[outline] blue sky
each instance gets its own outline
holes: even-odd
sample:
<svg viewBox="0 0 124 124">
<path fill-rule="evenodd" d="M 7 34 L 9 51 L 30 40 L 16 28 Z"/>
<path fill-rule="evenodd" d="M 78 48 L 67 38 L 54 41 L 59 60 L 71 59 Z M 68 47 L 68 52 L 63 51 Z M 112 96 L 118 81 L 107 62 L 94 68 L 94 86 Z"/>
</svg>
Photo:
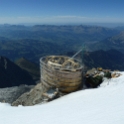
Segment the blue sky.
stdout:
<svg viewBox="0 0 124 124">
<path fill-rule="evenodd" d="M 49 24 L 53 24 L 80 23 L 78 24 L 87 23 L 123 23 L 124 21 L 124 0 L 0 0 L 0 24 L 8 23 L 12 24 L 25 23 L 34 23 Z"/>
</svg>

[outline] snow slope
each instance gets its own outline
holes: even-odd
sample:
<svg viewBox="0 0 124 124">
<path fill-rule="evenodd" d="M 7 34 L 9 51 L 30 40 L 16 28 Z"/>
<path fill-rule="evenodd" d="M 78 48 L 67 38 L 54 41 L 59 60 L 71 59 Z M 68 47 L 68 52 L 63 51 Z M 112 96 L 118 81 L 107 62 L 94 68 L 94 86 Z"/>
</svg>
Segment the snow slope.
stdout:
<svg viewBox="0 0 124 124">
<path fill-rule="evenodd" d="M 39 105 L 28 107 L 18 106 L 20 107 L 12 107 L 8 104 L 2 103 L 0 103 L 0 124 L 124 124 L 124 72 L 122 72 L 122 76 L 109 80 L 109 84 L 107 79 L 102 83 L 100 87 L 96 89 L 89 89 L 76 92 L 53 101 L 46 104 Z"/>
</svg>

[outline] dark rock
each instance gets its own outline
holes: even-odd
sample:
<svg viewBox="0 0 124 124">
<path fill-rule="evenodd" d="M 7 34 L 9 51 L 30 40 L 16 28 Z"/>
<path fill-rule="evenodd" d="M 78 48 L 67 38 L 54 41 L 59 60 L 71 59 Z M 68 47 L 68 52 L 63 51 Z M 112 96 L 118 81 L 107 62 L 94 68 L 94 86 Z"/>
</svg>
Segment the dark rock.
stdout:
<svg viewBox="0 0 124 124">
<path fill-rule="evenodd" d="M 102 76 L 98 76 L 94 77 L 90 76 L 86 78 L 86 82 L 85 83 L 87 87 L 95 88 L 101 84 L 103 80 L 102 81 L 103 77 Z"/>
<path fill-rule="evenodd" d="M 2 57 L 1 55 L 0 60 L 0 88 L 10 87 L 15 86 L 19 86 L 21 84 L 26 84 L 30 85 L 35 84 L 35 82 L 32 78 L 27 72 L 23 70 L 18 66 L 11 61 L 5 57 Z"/>
<path fill-rule="evenodd" d="M 15 63 L 22 69 L 28 72 L 32 77 L 35 81 L 36 81 L 40 80 L 40 67 L 36 64 L 28 60 L 23 57 L 24 58 L 21 58 L 17 60 L 16 61 Z"/>
<path fill-rule="evenodd" d="M 123 71 L 124 69 L 124 54 L 114 49 L 110 49 L 112 50 L 105 51 L 101 50 L 90 52 L 87 54 L 85 52 L 83 61 L 85 66 L 89 69 L 93 68 L 94 66 L 94 68 L 101 67 L 105 69 L 118 70 Z"/>
<path fill-rule="evenodd" d="M 109 72 L 105 72 L 104 77 L 111 78 L 112 77 L 110 72 L 108 71 Z"/>
<path fill-rule="evenodd" d="M 111 78 L 111 71 L 106 69 L 106 70 L 100 67 L 100 68 L 95 69 L 95 68 L 92 69 L 87 71 L 85 77 L 85 85 L 89 88 L 95 88 L 99 86 L 103 81 L 103 79 L 104 77 L 109 78 Z"/>
</svg>

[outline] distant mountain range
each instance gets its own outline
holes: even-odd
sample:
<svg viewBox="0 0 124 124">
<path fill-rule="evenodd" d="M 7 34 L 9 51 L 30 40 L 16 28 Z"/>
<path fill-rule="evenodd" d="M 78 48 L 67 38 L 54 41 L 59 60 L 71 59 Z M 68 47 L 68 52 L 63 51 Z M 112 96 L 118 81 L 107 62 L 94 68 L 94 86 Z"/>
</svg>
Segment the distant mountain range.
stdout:
<svg viewBox="0 0 124 124">
<path fill-rule="evenodd" d="M 77 51 L 82 48 L 83 44 L 84 45 L 86 46 L 88 50 L 97 50 L 97 48 L 103 49 L 102 44 L 100 48 L 100 43 L 109 37 L 112 37 L 120 33 L 121 31 L 117 29 L 107 28 L 95 26 L 85 26 L 81 25 L 77 26 L 71 26 L 67 25 L 63 26 L 45 25 L 37 25 L 29 27 L 30 26 L 14 25 L 1 25 L 0 28 L 0 55 L 6 56 L 7 57 L 13 61 L 14 61 L 22 57 L 24 57 L 36 63 L 40 63 L 39 62 L 40 57 L 53 54 L 57 55 L 57 54 L 61 55 L 66 53 L 70 51 Z"/>
<path fill-rule="evenodd" d="M 85 41 L 89 40 L 90 41 L 94 41 L 104 39 L 108 37 L 112 36 L 118 33 L 120 31 L 116 29 L 107 28 L 96 26 L 85 26 L 81 25 L 77 26 L 62 25 L 64 26 L 46 25 L 40 25 L 30 26 L 12 25 L 2 25 L 4 26 L 0 26 L 0 35 L 1 37 L 5 37 L 11 39 L 32 39 L 45 41 L 54 42 L 60 42 L 72 40 L 73 42 L 74 40 L 81 41 L 81 40 Z"/>
<path fill-rule="evenodd" d="M 35 84 L 36 81 L 40 79 L 40 73 L 39 60 L 42 56 L 51 55 L 65 55 L 72 56 L 79 50 L 84 47 L 86 51 L 84 52 L 83 61 L 86 69 L 90 69 L 94 67 L 102 67 L 106 69 L 119 70 L 124 70 L 124 29 L 119 27 L 114 29 L 95 26 L 70 26 L 38 25 L 29 27 L 18 25 L 0 25 L 0 56 L 1 54 L 0 61 L 0 88 L 5 87 L 18 86 L 24 84 L 30 85 Z"/>
<path fill-rule="evenodd" d="M 93 52 L 88 52 L 89 56 L 88 57 L 87 55 L 85 59 L 88 67 L 95 66 L 101 66 L 108 68 L 117 69 L 115 68 L 119 69 L 123 68 L 123 63 L 119 62 L 119 57 L 121 62 L 123 60 L 124 46 L 124 29 L 119 27 L 112 29 L 113 28 L 109 28 L 94 26 L 85 26 L 81 25 L 77 26 L 62 25 L 64 26 L 44 25 L 27 26 L 19 25 L 0 25 L 0 55 L 5 56 L 15 63 L 16 60 L 16 64 L 24 70 L 28 72 L 30 76 L 34 76 L 33 79 L 38 79 L 39 72 L 39 67 L 37 67 L 33 65 L 28 61 L 30 61 L 39 65 L 39 60 L 42 56 L 51 55 L 68 55 L 69 52 L 76 51 L 76 52 L 84 46 L 85 46 L 85 49 Z M 111 64 L 106 63 L 106 59 L 108 61 L 109 59 L 109 63 L 113 62 L 115 64 Z M 32 66 L 32 70 L 29 70 L 30 66 Z M 114 61 L 117 62 L 117 66 L 114 62 Z M 112 50 L 112 51 L 109 49 L 115 49 L 114 51 Z M 105 67 L 105 62 L 107 65 Z M 101 57 L 99 56 L 103 56 L 103 58 Z M 111 57 L 110 55 L 111 52 Z"/>
<path fill-rule="evenodd" d="M 115 49 L 123 53 L 124 53 L 124 31 L 123 31 L 118 34 L 111 37 L 109 37 L 103 40 L 96 43 L 92 44 L 92 46 L 90 46 L 93 50 L 97 50 L 100 49 L 98 50 L 103 49 L 104 50 Z"/>
<path fill-rule="evenodd" d="M 124 54 L 116 50 L 112 49 L 107 51 L 101 50 L 95 51 L 93 52 L 89 52 L 88 54 L 88 52 L 84 54 L 84 58 L 83 61 L 85 65 L 86 66 L 88 67 L 86 68 L 90 68 L 97 67 L 95 68 L 100 67 L 101 67 L 105 69 L 118 70 L 122 71 L 123 69 L 124 71 Z"/>
<path fill-rule="evenodd" d="M 124 54 L 114 49 L 110 49 L 112 50 L 103 51 L 105 50 L 99 50 L 91 52 L 85 51 L 83 55 L 83 57 L 82 56 L 82 54 L 80 54 L 76 57 L 79 58 L 81 57 L 82 57 L 82 60 L 82 61 L 85 66 L 84 66 L 86 70 L 93 68 L 101 67 L 105 69 L 116 70 L 120 70 L 120 71 L 124 70 Z M 70 56 L 74 55 L 75 52 L 71 51 L 73 52 L 68 52 L 67 55 Z"/>
</svg>

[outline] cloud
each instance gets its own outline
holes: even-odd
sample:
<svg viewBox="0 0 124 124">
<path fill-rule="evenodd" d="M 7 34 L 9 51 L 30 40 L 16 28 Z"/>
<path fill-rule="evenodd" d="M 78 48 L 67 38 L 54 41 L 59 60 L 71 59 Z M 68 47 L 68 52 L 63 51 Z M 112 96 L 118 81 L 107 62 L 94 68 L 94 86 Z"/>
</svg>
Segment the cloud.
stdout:
<svg viewBox="0 0 124 124">
<path fill-rule="evenodd" d="M 25 16 L 11 17 L 1 17 L 0 19 L 0 23 L 11 23 L 9 24 L 13 23 L 11 24 L 18 23 L 69 23 L 69 22 L 73 23 L 77 22 L 81 22 L 85 19 L 87 19 L 87 17 L 80 16 L 76 16 L 67 15 L 63 16 L 31 16 L 33 17 L 29 16 Z"/>
<path fill-rule="evenodd" d="M 83 19 L 88 17 L 78 16 L 74 16 L 68 15 L 66 16 L 54 16 L 57 18 L 82 18 Z"/>
<path fill-rule="evenodd" d="M 2 24 L 7 23 L 11 24 L 26 23 L 35 23 L 46 24 L 50 24 L 65 23 L 63 24 L 69 23 L 67 24 L 72 23 L 81 23 L 79 24 L 83 23 L 102 22 L 102 23 L 107 22 L 124 22 L 124 18 L 114 18 L 109 16 L 107 17 L 87 17 L 83 16 L 67 15 L 61 15 L 63 16 L 59 15 L 61 16 L 57 15 L 59 16 L 26 16 L 10 17 L 0 17 L 0 23 Z"/>
</svg>

